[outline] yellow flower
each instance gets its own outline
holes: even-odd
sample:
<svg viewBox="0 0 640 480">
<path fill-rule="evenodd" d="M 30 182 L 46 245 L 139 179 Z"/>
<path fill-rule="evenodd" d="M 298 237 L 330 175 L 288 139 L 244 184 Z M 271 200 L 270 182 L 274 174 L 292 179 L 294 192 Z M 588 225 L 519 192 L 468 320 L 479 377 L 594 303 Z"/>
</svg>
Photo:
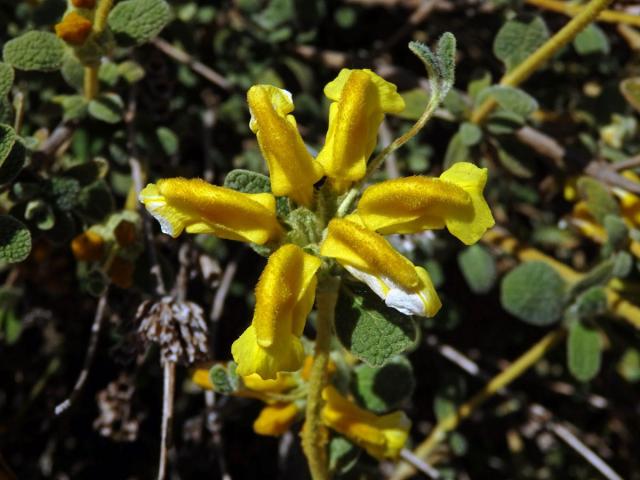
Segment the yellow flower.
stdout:
<svg viewBox="0 0 640 480">
<path fill-rule="evenodd" d="M 406 442 L 411 423 L 403 412 L 397 411 L 386 415 L 378 416 L 359 407 L 345 398 L 332 386 L 328 386 L 323 391 L 322 397 L 326 402 L 322 410 L 322 419 L 325 424 L 334 430 L 346 436 L 362 447 L 371 455 L 379 459 L 390 458 L 396 458 Z"/>
<path fill-rule="evenodd" d="M 84 44 L 91 32 L 92 28 L 92 22 L 88 19 L 76 12 L 73 11 L 64 16 L 63 20 L 54 27 L 57 36 L 69 44 L 78 46 Z"/>
<path fill-rule="evenodd" d="M 377 141 L 377 134 L 385 113 L 399 113 L 404 109 L 405 105 L 395 86 L 369 70 L 358 70 L 342 69 L 337 78 L 325 86 L 324 93 L 332 102 L 329 114 L 329 127 L 325 143 L 316 160 L 323 166 L 326 174 L 331 179 L 336 190 L 343 191 L 353 182 L 359 180 L 365 175 L 367 160 L 375 148 Z"/>
<path fill-rule="evenodd" d="M 348 219 L 334 219 L 329 224 L 327 236 L 321 246 L 320 254 L 335 259 L 355 277 L 365 283 L 392 308 L 408 315 L 434 316 L 441 307 L 441 303 L 426 270 L 415 266 L 398 252 L 380 235 Z"/>
<path fill-rule="evenodd" d="M 264 244 L 279 237 L 283 231 L 276 218 L 275 196 L 267 193 L 248 194 L 212 185 L 201 179 L 172 178 L 158 180 L 157 184 L 150 184 L 140 192 L 139 198 L 145 205 L 147 209 L 159 222 L 163 232 L 175 238 L 185 230 L 190 233 L 211 233 L 221 238 Z"/>
<path fill-rule="evenodd" d="M 254 422 L 253 427 L 256 434 L 268 436 L 278 436 L 284 434 L 291 426 L 295 421 L 300 411 L 295 403 L 275 403 L 277 404 L 268 405 L 263 408 L 257 418 Z"/>
<path fill-rule="evenodd" d="M 462 162 L 454 165 L 442 174 L 439 179 L 416 176 L 385 181 L 369 187 L 365 190 L 357 207 L 357 214 L 366 226 L 383 234 L 402 233 L 414 233 L 426 230 L 445 228 L 464 243 L 469 245 L 478 241 L 487 229 L 494 225 L 494 219 L 483 195 L 483 191 L 487 178 L 487 169 L 481 169 L 470 163 Z"/>
<path fill-rule="evenodd" d="M 274 379 L 279 371 L 295 371 L 301 368 L 304 358 L 304 349 L 300 340 L 307 317 L 313 305 L 317 280 L 315 275 L 321 264 L 321 259 L 304 252 L 301 248 L 292 244 L 286 244 L 271 255 L 256 287 L 256 305 L 252 323 L 232 346 L 232 355 L 238 365 L 237 374 L 244 376 L 256 373 L 264 379 Z"/>
<path fill-rule="evenodd" d="M 250 88 L 247 95 L 247 99 L 251 114 L 250 128 L 256 134 L 260 148 L 269 168 L 272 192 L 277 196 L 289 196 L 301 205 L 310 206 L 313 199 L 313 186 L 323 175 L 323 170 L 319 163 L 315 161 L 307 149 L 297 129 L 295 119 L 291 113 L 294 107 L 292 102 L 291 95 L 288 91 L 267 85 L 257 85 Z"/>
</svg>

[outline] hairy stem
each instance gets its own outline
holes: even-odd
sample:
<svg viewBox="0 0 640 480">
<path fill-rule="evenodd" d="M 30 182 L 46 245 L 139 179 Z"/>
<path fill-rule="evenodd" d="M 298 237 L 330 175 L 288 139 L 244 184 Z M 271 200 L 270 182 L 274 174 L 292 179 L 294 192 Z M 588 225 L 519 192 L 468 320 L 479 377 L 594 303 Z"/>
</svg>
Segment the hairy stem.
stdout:
<svg viewBox="0 0 640 480">
<path fill-rule="evenodd" d="M 107 25 L 107 21 L 109 13 L 113 5 L 113 0 L 100 0 L 98 5 L 96 9 L 94 20 L 93 29 L 94 34 L 98 35 L 102 33 L 105 29 Z"/>
<path fill-rule="evenodd" d="M 303 450 L 307 458 L 311 475 L 313 480 L 325 480 L 329 478 L 327 457 L 325 446 L 327 439 L 326 428 L 321 424 L 322 391 L 327 382 L 327 367 L 329 359 L 331 338 L 340 281 L 337 277 L 326 277 L 319 282 L 316 298 L 317 310 L 315 351 L 309 379 L 305 424 L 301 435 Z"/>
<path fill-rule="evenodd" d="M 524 61 L 501 79 L 500 85 L 514 87 L 525 81 L 556 53 L 571 41 L 603 11 L 614 0 L 593 0 L 560 30 L 548 40 Z M 497 103 L 493 98 L 489 98 L 478 107 L 471 115 L 471 122 L 478 124 L 482 123 L 495 107 Z"/>
<path fill-rule="evenodd" d="M 97 95 L 99 90 L 98 73 L 98 66 L 91 65 L 84 68 L 84 95 L 87 100 L 93 100 Z"/>
</svg>

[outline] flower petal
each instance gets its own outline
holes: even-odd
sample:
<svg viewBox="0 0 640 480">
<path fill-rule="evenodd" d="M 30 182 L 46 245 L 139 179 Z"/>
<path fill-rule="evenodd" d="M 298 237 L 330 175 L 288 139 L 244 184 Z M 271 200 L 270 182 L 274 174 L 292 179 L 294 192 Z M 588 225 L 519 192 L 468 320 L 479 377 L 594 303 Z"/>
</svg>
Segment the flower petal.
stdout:
<svg viewBox="0 0 640 480">
<path fill-rule="evenodd" d="M 256 434 L 268 436 L 280 436 L 286 432 L 296 420 L 299 413 L 299 410 L 295 403 L 277 403 L 272 405 L 268 405 L 262 409 L 258 417 L 254 422 L 253 427 Z"/>
<path fill-rule="evenodd" d="M 323 170 L 320 164 L 316 162 L 308 151 L 297 129 L 295 119 L 290 113 L 294 109 L 290 92 L 268 85 L 255 85 L 248 90 L 247 98 L 251 114 L 250 128 L 256 134 L 261 151 L 268 165 L 273 193 L 278 196 L 289 196 L 302 205 L 309 206 L 313 199 L 313 186 L 323 175 Z"/>
<path fill-rule="evenodd" d="M 369 70 L 358 70 L 342 69 L 337 78 L 325 86 L 325 95 L 333 101 L 329 114 L 329 126 L 324 148 L 320 152 L 317 158 L 324 168 L 327 175 L 332 179 L 334 187 L 339 191 L 345 190 L 351 182 L 356 181 L 363 177 L 366 171 L 366 164 L 377 143 L 377 133 L 385 113 L 398 113 L 404 109 L 404 100 L 396 91 L 396 87 Z"/>
<path fill-rule="evenodd" d="M 275 198 L 269 193 L 250 194 L 238 192 L 227 188 L 212 185 L 201 179 L 170 178 L 158 180 L 157 184 L 150 184 L 140 192 L 139 198 L 148 210 L 159 222 L 163 232 L 175 238 L 185 230 L 190 233 L 211 233 L 221 238 L 264 244 L 279 237 L 282 231 L 275 214 Z"/>
</svg>

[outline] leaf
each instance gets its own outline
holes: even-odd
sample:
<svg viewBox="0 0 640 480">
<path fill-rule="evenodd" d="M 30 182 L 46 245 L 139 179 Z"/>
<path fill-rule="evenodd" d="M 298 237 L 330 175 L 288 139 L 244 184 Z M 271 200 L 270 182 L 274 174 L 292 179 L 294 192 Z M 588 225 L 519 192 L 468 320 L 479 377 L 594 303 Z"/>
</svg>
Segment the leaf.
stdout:
<svg viewBox="0 0 640 480">
<path fill-rule="evenodd" d="M 88 111 L 91 116 L 97 119 L 111 124 L 118 123 L 122 118 L 124 111 L 124 103 L 119 95 L 111 93 L 105 93 L 90 101 Z"/>
<path fill-rule="evenodd" d="M 415 344 L 418 334 L 416 325 L 413 319 L 385 306 L 380 300 L 367 290 L 357 287 L 356 293 L 346 290 L 341 293 L 338 303 L 336 316 L 338 320 L 335 325 L 336 333 L 342 345 L 354 355 L 372 366 L 380 366 L 396 355 L 406 350 Z"/>
<path fill-rule="evenodd" d="M 118 71 L 121 76 L 130 84 L 136 83 L 141 80 L 145 75 L 145 71 L 136 61 L 128 60 L 123 62 L 118 65 Z"/>
<path fill-rule="evenodd" d="M 37 31 L 30 31 L 6 43 L 3 50 L 3 57 L 4 61 L 16 68 L 22 70 L 51 71 L 57 70 L 62 67 L 65 50 L 65 44 L 53 34 L 49 32 Z"/>
<path fill-rule="evenodd" d="M 166 155 L 170 156 L 174 155 L 178 152 L 179 144 L 179 139 L 177 135 L 170 129 L 166 127 L 158 127 L 156 130 L 156 135 Z"/>
<path fill-rule="evenodd" d="M 604 32 L 596 25 L 592 23 L 585 28 L 577 35 L 573 41 L 573 45 L 579 55 L 585 56 L 600 53 L 607 55 L 610 51 L 610 47 L 608 39 Z"/>
<path fill-rule="evenodd" d="M 226 176 L 224 182 L 224 186 L 231 189 L 245 193 L 260 193 L 271 192 L 270 179 L 265 175 L 248 170 L 240 169 L 236 169 L 229 172 Z"/>
<path fill-rule="evenodd" d="M 83 88 L 84 76 L 84 67 L 75 56 L 68 55 L 65 58 L 61 68 L 61 72 L 62 76 L 67 83 L 78 91 L 81 92 Z"/>
<path fill-rule="evenodd" d="M 456 44 L 456 38 L 451 32 L 445 32 L 440 38 L 438 42 L 436 53 L 437 58 L 440 65 L 440 70 L 442 77 L 442 81 L 443 85 L 441 94 L 441 98 L 445 97 L 455 81 L 455 66 Z"/>
<path fill-rule="evenodd" d="M 31 250 L 31 234 L 27 227 L 21 222 L 11 216 L 5 215 L 0 215 L 0 262 L 15 263 L 20 262 L 27 258 Z"/>
<path fill-rule="evenodd" d="M 0 62 L 0 97 L 6 96 L 10 91 L 13 84 L 14 78 L 14 71 L 10 64 Z"/>
<path fill-rule="evenodd" d="M 603 287 L 597 286 L 590 288 L 579 295 L 571 308 L 571 314 L 576 318 L 580 320 L 587 320 L 606 313 L 608 304 L 607 299 L 606 292 Z"/>
<path fill-rule="evenodd" d="M 506 275 L 502 281 L 501 288 L 501 303 L 504 309 L 524 322 L 538 326 L 545 326 L 557 322 L 561 317 L 564 309 L 567 286 L 558 272 L 545 262 L 539 261 L 534 261 L 521 264 Z"/>
<path fill-rule="evenodd" d="M 525 120 L 522 116 L 511 111 L 501 109 L 494 112 L 489 116 L 486 127 L 488 131 L 495 136 L 502 135 L 510 135 L 524 126 Z"/>
<path fill-rule="evenodd" d="M 87 99 L 82 95 L 62 95 L 54 98 L 54 101 L 60 104 L 63 110 L 63 120 L 66 121 L 80 119 L 86 115 L 88 106 Z"/>
<path fill-rule="evenodd" d="M 482 132 L 481 128 L 474 124 L 470 122 L 464 122 L 460 125 L 459 132 L 461 141 L 466 147 L 471 147 L 479 143 L 482 139 Z"/>
<path fill-rule="evenodd" d="M 589 211 L 598 222 L 602 224 L 605 218 L 608 214 L 618 215 L 619 211 L 618 204 L 605 186 L 595 179 L 588 177 L 581 177 L 577 182 L 577 188 L 580 195 L 585 201 Z"/>
<path fill-rule="evenodd" d="M 626 381 L 633 383 L 640 381 L 640 351 L 633 348 L 627 348 L 624 353 L 617 366 L 617 371 Z"/>
<path fill-rule="evenodd" d="M 12 182 L 24 167 L 26 163 L 26 149 L 22 141 L 18 140 L 14 144 L 8 156 L 2 162 L 0 159 L 0 185 Z"/>
<path fill-rule="evenodd" d="M 444 169 L 447 169 L 456 163 L 469 161 L 470 157 L 470 150 L 463 142 L 461 133 L 458 132 L 452 136 L 447 148 L 443 162 Z"/>
<path fill-rule="evenodd" d="M 240 385 L 240 379 L 236 373 L 236 364 L 230 361 L 227 365 L 219 364 L 214 365 L 209 371 L 209 376 L 213 386 L 214 391 L 224 394 L 230 394 L 238 390 Z"/>
<path fill-rule="evenodd" d="M 544 20 L 540 17 L 536 16 L 531 18 L 527 18 L 521 17 L 509 20 L 503 25 L 494 39 L 493 48 L 493 54 L 505 64 L 507 71 L 511 70 L 527 58 L 540 46 L 549 38 L 549 32 Z"/>
<path fill-rule="evenodd" d="M 335 475 L 341 475 L 345 474 L 355 466 L 360 455 L 361 449 L 345 438 L 339 435 L 335 435 L 331 440 L 329 444 L 329 470 Z"/>
<path fill-rule="evenodd" d="M 9 155 L 12 150 L 15 143 L 17 139 L 17 136 L 14 130 L 10 125 L 0 124 L 0 165 L 2 165 L 5 160 Z"/>
<path fill-rule="evenodd" d="M 363 363 L 355 369 L 354 382 L 354 390 L 356 398 L 366 409 L 378 413 L 385 413 L 397 407 L 403 401 L 412 395 L 415 385 L 413 370 L 409 361 L 405 357 L 399 356 L 378 368 Z"/>
<path fill-rule="evenodd" d="M 78 198 L 78 209 L 87 219 L 93 223 L 100 223 L 114 208 L 114 201 L 108 186 L 104 180 L 99 180 L 81 189 Z"/>
<path fill-rule="evenodd" d="M 479 93 L 476 101 L 479 104 L 483 103 L 488 97 L 493 97 L 500 106 L 507 111 L 515 113 L 521 116 L 526 117 L 538 109 L 538 103 L 534 98 L 522 90 L 516 88 L 499 85 L 495 85 L 485 89 Z"/>
<path fill-rule="evenodd" d="M 400 94 L 404 101 L 406 106 L 404 110 L 397 115 L 402 118 L 410 120 L 418 120 L 422 114 L 429 100 L 429 96 L 428 92 L 421 88 L 416 88 L 411 90 L 405 91 Z"/>
<path fill-rule="evenodd" d="M 620 90 L 622 94 L 630 105 L 638 111 L 640 112 L 640 77 L 636 77 L 623 80 L 620 84 Z"/>
<path fill-rule="evenodd" d="M 169 4 L 163 0 L 126 0 L 117 3 L 110 13 L 108 19 L 108 24 L 116 39 L 119 43 L 125 46 L 140 45 L 145 43 L 157 36 L 160 32 L 171 19 L 171 10 Z"/>
<path fill-rule="evenodd" d="M 596 376 L 600 368 L 601 362 L 601 342 L 599 330 L 586 325 L 584 322 L 576 321 L 571 324 L 567 344 L 567 358 L 569 370 L 576 379 L 583 382 L 587 382 Z"/>
<path fill-rule="evenodd" d="M 483 247 L 479 245 L 473 245 L 463 250 L 458 256 L 458 264 L 467 283 L 472 291 L 477 294 L 481 294 L 486 293 L 491 290 L 497 278 L 497 271 L 494 257 Z"/>
<path fill-rule="evenodd" d="M 24 218 L 29 221 L 30 225 L 35 225 L 40 230 L 46 231 L 51 229 L 55 224 L 56 219 L 53 210 L 49 204 L 40 199 L 29 201 L 25 209 Z"/>
</svg>

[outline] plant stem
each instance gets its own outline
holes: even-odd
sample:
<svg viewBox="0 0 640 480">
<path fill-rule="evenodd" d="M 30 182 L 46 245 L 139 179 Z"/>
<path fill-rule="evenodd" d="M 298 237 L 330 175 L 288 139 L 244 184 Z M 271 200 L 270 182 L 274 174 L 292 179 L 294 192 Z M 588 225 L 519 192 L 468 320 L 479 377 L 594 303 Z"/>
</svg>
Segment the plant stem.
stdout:
<svg viewBox="0 0 640 480">
<path fill-rule="evenodd" d="M 305 424 L 301 434 L 303 450 L 307 458 L 311 475 L 313 480 L 325 480 L 329 478 L 327 457 L 325 446 L 327 439 L 326 427 L 321 424 L 322 391 L 327 382 L 327 367 L 329 359 L 331 338 L 340 281 L 339 277 L 326 277 L 319 282 L 316 297 L 317 313 L 315 351 L 308 384 L 308 391 Z"/>
<path fill-rule="evenodd" d="M 166 476 L 168 454 L 171 442 L 172 423 L 174 399 L 175 381 L 175 363 L 168 361 L 163 365 L 163 407 L 162 412 L 161 435 L 160 457 L 158 475 L 158 480 L 164 480 Z"/>
<path fill-rule="evenodd" d="M 455 413 L 446 417 L 437 424 L 426 439 L 417 448 L 414 453 L 419 459 L 426 459 L 438 444 L 445 439 L 447 433 L 455 429 L 461 421 L 470 416 L 476 408 L 522 375 L 563 339 L 566 333 L 565 329 L 561 327 L 549 333 L 541 339 L 503 371 L 494 377 L 476 394 L 469 400 L 460 406 Z M 403 478 L 399 469 L 395 478 Z"/>
<path fill-rule="evenodd" d="M 107 21 L 109 13 L 113 5 L 113 0 L 100 0 L 95 12 L 94 22 L 93 26 L 93 30 L 94 34 L 98 35 L 102 33 L 105 29 L 107 25 Z"/>
<path fill-rule="evenodd" d="M 526 80 L 557 52 L 572 40 L 602 12 L 614 0 L 592 0 L 589 4 L 580 11 L 577 15 L 526 59 L 501 79 L 500 85 L 513 87 L 517 86 Z M 489 98 L 478 107 L 471 115 L 471 122 L 478 124 L 482 123 L 495 107 L 497 103 L 493 98 Z"/>
<path fill-rule="evenodd" d="M 94 99 L 97 95 L 99 90 L 98 75 L 98 66 L 84 66 L 84 95 L 86 100 L 90 100 Z"/>
<path fill-rule="evenodd" d="M 553 0 L 525 0 L 528 4 L 540 7 L 552 11 L 572 16 L 579 14 L 585 7 L 565 1 Z M 614 10 L 603 10 L 596 19 L 599 21 L 614 23 L 622 23 L 640 27 L 640 17 L 636 15 Z"/>
</svg>

